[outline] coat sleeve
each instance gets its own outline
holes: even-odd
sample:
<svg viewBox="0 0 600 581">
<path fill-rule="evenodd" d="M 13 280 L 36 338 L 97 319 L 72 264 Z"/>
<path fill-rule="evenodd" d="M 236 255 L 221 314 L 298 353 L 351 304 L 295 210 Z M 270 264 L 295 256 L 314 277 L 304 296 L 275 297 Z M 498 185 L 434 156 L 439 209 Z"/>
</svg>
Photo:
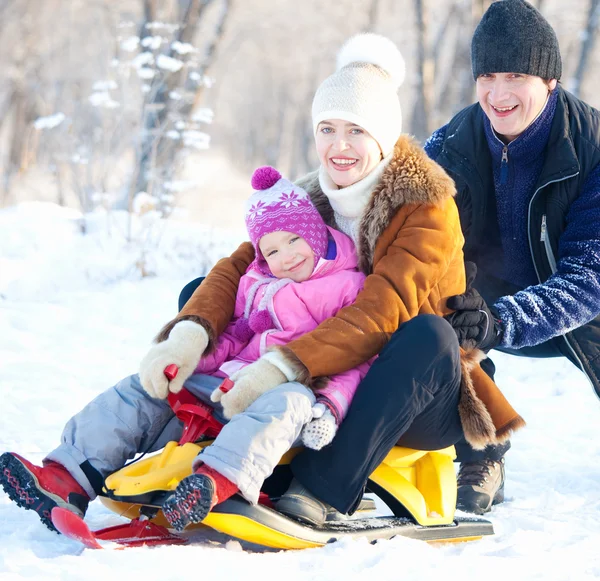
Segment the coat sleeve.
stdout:
<svg viewBox="0 0 600 581">
<path fill-rule="evenodd" d="M 500 298 L 494 305 L 504 325 L 504 330 L 501 346 L 519 349 L 526 346 L 536 345 L 568 332 L 589 322 L 600 314 L 600 187 L 600 165 L 588 177 L 578 198 L 572 203 L 566 218 L 566 228 L 559 240 L 558 257 L 555 273 L 542 283 L 527 288 L 513 295 Z"/>
<path fill-rule="evenodd" d="M 376 262 L 372 273 L 366 279 L 364 287 L 353 304 L 340 310 L 335 316 L 323 322 L 313 331 L 279 349 L 297 374 L 298 380 L 309 384 L 311 378 L 334 375 L 351 369 L 367 361 L 381 350 L 399 326 L 417 315 L 433 289 L 446 274 L 450 264 L 462 250 L 463 239 L 454 198 L 449 198 L 438 205 L 415 204 L 403 207 L 393 221 L 402 220 L 397 226 L 397 234 L 383 255 Z"/>
<path fill-rule="evenodd" d="M 233 333 L 234 326 L 237 319 L 243 315 L 245 306 L 249 291 L 255 280 L 247 275 L 243 275 L 240 281 L 237 293 L 234 314 L 233 318 L 222 334 L 220 334 L 215 343 L 215 348 L 207 354 L 203 355 L 196 369 L 196 373 L 211 373 L 219 369 L 222 364 L 236 357 L 244 348 L 248 343 L 248 341 L 243 341 L 236 337 Z"/>
<path fill-rule="evenodd" d="M 254 250 L 250 242 L 244 242 L 230 257 L 219 260 L 204 280 L 198 287 L 179 314 L 162 328 L 156 339 L 159 342 L 166 339 L 174 325 L 183 320 L 191 320 L 200 324 L 206 329 L 209 337 L 208 353 L 215 347 L 215 340 L 224 330 L 232 318 L 234 313 L 236 298 L 239 282 L 254 258 Z"/>
<path fill-rule="evenodd" d="M 332 376 L 326 386 L 316 392 L 317 401 L 323 398 L 327 401 L 338 424 L 345 418 L 355 393 L 360 382 L 365 376 L 370 366 L 371 362 L 364 363 L 351 370 Z"/>
</svg>

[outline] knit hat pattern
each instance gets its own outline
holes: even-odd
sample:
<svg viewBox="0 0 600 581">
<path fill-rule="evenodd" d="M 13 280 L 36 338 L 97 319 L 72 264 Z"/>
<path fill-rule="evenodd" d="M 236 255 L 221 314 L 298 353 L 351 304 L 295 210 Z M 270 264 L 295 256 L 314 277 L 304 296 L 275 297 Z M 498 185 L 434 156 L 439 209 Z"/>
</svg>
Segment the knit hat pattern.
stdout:
<svg viewBox="0 0 600 581">
<path fill-rule="evenodd" d="M 326 255 L 328 243 L 328 231 L 323 219 L 315 207 L 306 191 L 283 178 L 275 168 L 264 166 L 255 171 L 252 178 L 252 187 L 256 190 L 246 202 L 245 221 L 248 233 L 255 250 L 256 257 L 253 264 L 262 274 L 272 275 L 264 257 L 259 249 L 259 242 L 262 237 L 273 232 L 286 231 L 299 235 L 307 241 L 315 255 L 315 264 Z"/>
<path fill-rule="evenodd" d="M 560 79 L 562 72 L 562 61 L 558 42 L 555 32 L 548 22 L 536 8 L 524 0 L 498 0 L 493 2 L 483 16 L 474 33 L 471 46 L 472 73 L 475 80 L 482 74 L 491 73 L 518 73 L 536 76 L 546 79 Z"/>
<path fill-rule="evenodd" d="M 342 47 L 338 55 L 336 72 L 323 81 L 315 93 L 312 106 L 313 131 L 315 135 L 320 122 L 330 119 L 339 119 L 353 123 L 365 129 L 378 143 L 385 158 L 391 152 L 402 131 L 402 114 L 397 92 L 405 77 L 405 65 L 402 55 L 394 43 L 386 37 L 371 33 L 354 35 Z"/>
</svg>

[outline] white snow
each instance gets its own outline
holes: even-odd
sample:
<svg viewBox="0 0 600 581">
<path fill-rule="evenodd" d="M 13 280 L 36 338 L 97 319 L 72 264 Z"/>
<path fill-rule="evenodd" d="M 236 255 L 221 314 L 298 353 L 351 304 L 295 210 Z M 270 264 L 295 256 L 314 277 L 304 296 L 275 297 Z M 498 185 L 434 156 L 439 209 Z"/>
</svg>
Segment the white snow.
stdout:
<svg viewBox="0 0 600 581">
<path fill-rule="evenodd" d="M 119 107 L 120 103 L 114 100 L 110 95 L 109 91 L 98 91 L 93 93 L 89 96 L 89 100 L 92 105 L 96 107 L 104 107 L 108 109 L 113 109 Z"/>
<path fill-rule="evenodd" d="M 186 54 L 198 52 L 198 51 L 192 44 L 188 43 L 184 43 L 176 41 L 171 44 L 171 48 L 176 52 L 181 55 Z"/>
<path fill-rule="evenodd" d="M 141 40 L 141 44 L 144 48 L 148 48 L 152 50 L 156 50 L 160 47 L 164 40 L 161 36 L 156 35 L 152 36 L 145 37 Z"/>
<path fill-rule="evenodd" d="M 166 70 L 170 72 L 175 72 L 181 69 L 184 63 L 181 60 L 170 57 L 166 55 L 161 54 L 156 58 L 156 63 L 159 68 Z"/>
<path fill-rule="evenodd" d="M 131 36 L 121 42 L 121 47 L 124 51 L 128 52 L 132 52 L 137 49 L 140 43 L 140 38 L 137 36 Z"/>
<path fill-rule="evenodd" d="M 65 113 L 59 112 L 52 115 L 37 118 L 33 124 L 35 129 L 41 130 L 42 129 L 50 129 L 56 127 L 62 123 L 66 118 Z"/>
<path fill-rule="evenodd" d="M 494 353 L 499 382 L 509 399 L 528 422 L 528 427 L 513 438 L 513 448 L 507 455 L 507 501 L 490 512 L 496 536 L 468 543 L 438 545 L 398 538 L 372 545 L 364 540 L 338 542 L 320 549 L 258 553 L 242 550 L 241 544 L 215 536 L 203 545 L 92 551 L 47 530 L 32 512 L 19 509 L 0 491 L 0 580 L 34 579 L 70 581 L 217 579 L 308 581 L 400 580 L 435 579 L 453 581 L 587 580 L 600 578 L 600 439 L 597 434 L 600 421 L 600 405 L 585 377 L 564 360 L 533 360 Z M 89 235 L 79 233 L 83 217 L 73 210 L 38 203 L 21 205 L 0 211 L 0 368 L 0 451 L 14 450 L 38 463 L 58 442 L 65 419 L 119 379 L 135 371 L 155 332 L 176 313 L 178 293 L 186 282 L 204 273 L 208 265 L 234 248 L 243 237 L 243 232 L 221 232 L 199 224 L 179 222 L 145 224 L 142 218 L 133 224 L 133 234 L 141 238 L 160 231 L 160 245 L 152 261 L 157 277 L 141 279 L 135 265 L 140 253 L 138 245 L 124 243 L 125 216 L 99 214 L 86 217 Z M 123 521 L 95 501 L 85 517 L 92 528 L 103 528 Z"/>
<path fill-rule="evenodd" d="M 214 111 L 209 108 L 201 108 L 194 112 L 192 119 L 196 122 L 210 124 L 213 122 L 214 116 Z"/>
</svg>

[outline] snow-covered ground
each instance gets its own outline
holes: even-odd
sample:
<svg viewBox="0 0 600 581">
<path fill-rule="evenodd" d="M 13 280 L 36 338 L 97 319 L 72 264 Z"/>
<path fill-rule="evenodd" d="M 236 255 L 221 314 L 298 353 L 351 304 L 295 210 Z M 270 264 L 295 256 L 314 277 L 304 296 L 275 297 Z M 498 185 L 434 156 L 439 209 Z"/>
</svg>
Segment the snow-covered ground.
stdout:
<svg viewBox="0 0 600 581">
<path fill-rule="evenodd" d="M 565 360 L 527 360 L 495 353 L 499 381 L 512 403 L 528 422 L 528 427 L 516 436 L 507 459 L 507 500 L 489 515 L 497 534 L 472 543 L 436 545 L 400 538 L 370 544 L 364 540 L 346 541 L 313 550 L 257 553 L 243 551 L 237 542 L 188 546 L 96 551 L 88 550 L 47 530 L 32 512 L 20 510 L 0 491 L 0 579 L 87 580 L 255 579 L 296 581 L 374 579 L 378 581 L 403 579 L 486 580 L 583 580 L 600 578 L 600 438 L 596 435 L 600 419 L 600 404 L 587 380 Z M 48 204 L 31 204 L 0 210 L 0 451 L 14 450 L 37 462 L 57 444 L 64 421 L 93 397 L 136 368 L 158 328 L 175 314 L 178 294 L 183 284 L 205 272 L 206 265 L 235 247 L 244 233 L 215 231 L 196 224 L 170 222 L 162 233 L 160 251 L 150 253 L 146 265 L 157 276 L 141 278 L 135 265 L 140 257 L 136 246 L 124 247 L 118 231 L 122 226 L 119 217 L 96 216 L 89 221 L 90 235 L 79 235 L 79 214 Z M 121 522 L 98 502 L 91 504 L 87 519 L 93 529 Z M 112 239 L 106 234 L 111 225 Z"/>
</svg>

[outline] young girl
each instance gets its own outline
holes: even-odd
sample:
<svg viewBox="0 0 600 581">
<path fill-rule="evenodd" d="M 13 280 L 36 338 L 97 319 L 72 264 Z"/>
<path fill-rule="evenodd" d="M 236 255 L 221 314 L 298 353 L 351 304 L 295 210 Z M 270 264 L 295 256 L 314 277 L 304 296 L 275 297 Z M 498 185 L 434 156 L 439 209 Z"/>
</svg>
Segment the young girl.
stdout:
<svg viewBox="0 0 600 581">
<path fill-rule="evenodd" d="M 284 180 L 274 168 L 264 167 L 255 172 L 251 185 L 257 190 L 247 203 L 246 223 L 250 239 L 256 251 L 256 258 L 240 281 L 233 320 L 218 340 L 214 352 L 201 358 L 195 372 L 228 377 L 235 382 L 239 370 L 258 359 L 272 346 L 284 344 L 316 328 L 318 324 L 352 302 L 362 287 L 365 276 L 357 271 L 357 259 L 353 243 L 347 236 L 327 227 L 305 191 Z M 173 527 L 180 531 L 188 524 L 202 521 L 213 506 L 239 491 L 249 502 L 256 503 L 264 480 L 302 432 L 302 441 L 308 447 L 319 449 L 331 441 L 368 366 L 364 364 L 357 368 L 331 378 L 325 387 L 317 391 L 317 406 L 313 392 L 298 382 L 288 382 L 256 399 L 249 384 L 244 388 L 251 405 L 241 399 L 239 409 L 229 406 L 223 411 L 231 419 L 213 443 L 196 458 L 193 465 L 195 473 L 180 483 L 175 492 L 163 505 L 163 512 Z M 215 402 L 227 400 L 227 394 L 216 388 L 210 398 Z"/>
<path fill-rule="evenodd" d="M 220 407 L 227 397 L 218 387 L 226 376 L 235 381 L 237 372 L 267 353 L 268 347 L 285 344 L 312 330 L 343 307 L 354 301 L 366 277 L 357 271 L 357 257 L 353 243 L 346 235 L 327 227 L 305 191 L 286 180 L 274 168 L 266 167 L 256 170 L 251 183 L 257 191 L 248 199 L 245 222 L 257 256 L 240 281 L 233 320 L 207 353 L 191 339 L 196 322 L 183 320 L 172 334 L 182 350 L 196 348 L 196 371 L 184 382 L 187 389 L 215 407 L 216 413 L 230 419 L 212 445 L 206 447 L 193 463 L 194 474 L 182 482 L 164 506 L 166 516 L 178 531 L 191 522 L 200 522 L 214 505 L 239 491 L 250 503 L 257 503 L 261 487 L 283 455 L 300 437 L 305 446 L 318 449 L 330 443 L 347 411 L 356 387 L 368 370 L 368 363 L 333 377 L 316 393 L 297 382 L 286 382 L 258 398 L 248 389 L 248 397 L 255 401 L 239 414 L 234 406 Z M 168 390 L 179 392 L 181 383 L 160 383 L 146 373 L 150 362 L 165 356 L 164 367 L 179 360 L 152 349 L 139 371 L 99 396 L 66 424 L 61 445 L 47 456 L 41 468 L 12 452 L 0 456 L 0 479 L 7 494 L 21 507 L 35 510 L 45 524 L 53 528 L 49 516 L 53 506 L 63 506 L 83 516 L 89 502 L 101 489 L 104 478 L 139 452 L 156 450 L 181 436 L 181 425 L 166 401 Z"/>
</svg>

